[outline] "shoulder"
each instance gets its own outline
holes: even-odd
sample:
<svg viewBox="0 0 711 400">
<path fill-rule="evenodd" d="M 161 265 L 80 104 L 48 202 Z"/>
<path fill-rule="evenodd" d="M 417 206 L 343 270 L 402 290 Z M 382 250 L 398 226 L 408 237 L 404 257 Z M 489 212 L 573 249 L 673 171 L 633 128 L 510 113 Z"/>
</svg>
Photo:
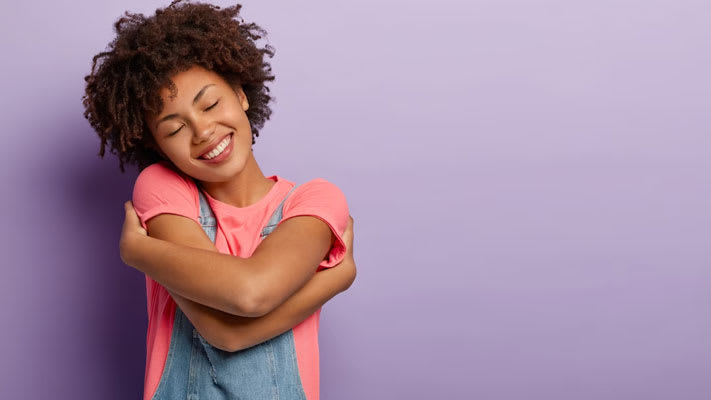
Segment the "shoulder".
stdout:
<svg viewBox="0 0 711 400">
<path fill-rule="evenodd" d="M 167 181 L 168 182 L 180 182 L 189 183 L 190 178 L 181 173 L 165 162 L 158 162 L 153 164 L 152 164 L 142 170 L 139 174 L 136 180 L 136 184 L 141 183 L 158 183 Z"/>
<path fill-rule="evenodd" d="M 338 194 L 343 195 L 343 193 L 339 187 L 333 183 L 325 179 L 321 178 L 316 178 L 302 184 L 298 185 L 294 191 L 296 193 L 317 193 Z"/>
<path fill-rule="evenodd" d="M 284 219 L 299 216 L 309 216 L 317 218 L 326 223 L 336 239 L 327 257 L 319 266 L 323 267 L 332 267 L 341 262 L 346 252 L 346 246 L 342 236 L 348 226 L 349 218 L 349 210 L 345 195 L 338 186 L 322 178 L 317 178 L 299 185 L 284 204 Z"/>
<path fill-rule="evenodd" d="M 186 206 L 197 204 L 197 188 L 193 180 L 184 174 L 176 170 L 171 166 L 164 162 L 158 162 L 147 167 L 140 172 L 135 182 L 133 190 L 133 199 L 134 207 L 138 210 L 146 210 L 160 204 L 164 204 L 171 203 Z"/>
<path fill-rule="evenodd" d="M 348 206 L 345 195 L 339 187 L 332 183 L 322 178 L 317 178 L 304 183 L 295 188 L 284 204 L 284 209 L 286 214 L 295 213 L 302 213 L 331 214 L 348 217 Z"/>
<path fill-rule="evenodd" d="M 177 187 L 189 190 L 196 187 L 194 182 L 191 178 L 175 169 L 165 162 L 159 162 L 151 165 L 142 170 L 139 174 L 134 185 L 134 192 L 138 189 L 155 190 L 165 189 L 171 187 Z"/>
<path fill-rule="evenodd" d="M 346 200 L 345 196 L 341 189 L 338 186 L 327 180 L 322 178 L 316 178 L 297 186 L 290 197 L 296 200 L 302 201 L 308 199 L 318 200 L 339 201 L 345 202 Z"/>
</svg>

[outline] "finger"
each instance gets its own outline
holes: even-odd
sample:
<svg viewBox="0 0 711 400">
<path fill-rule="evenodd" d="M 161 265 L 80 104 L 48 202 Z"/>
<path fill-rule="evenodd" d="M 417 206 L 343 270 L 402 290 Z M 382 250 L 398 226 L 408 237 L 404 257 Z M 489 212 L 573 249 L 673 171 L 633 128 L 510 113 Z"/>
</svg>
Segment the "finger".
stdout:
<svg viewBox="0 0 711 400">
<path fill-rule="evenodd" d="M 131 221 L 133 223 L 139 223 L 140 220 L 133 206 L 131 201 L 124 202 L 126 214 L 126 219 Z"/>
<path fill-rule="evenodd" d="M 342 238 L 346 244 L 347 249 L 352 247 L 353 239 L 353 229 L 352 224 L 349 223 L 347 227 L 342 236 Z"/>
<path fill-rule="evenodd" d="M 125 210 L 126 212 L 124 222 L 124 228 L 131 230 L 138 230 L 141 234 L 147 235 L 147 231 L 144 227 L 131 201 L 126 201 L 124 204 Z"/>
<path fill-rule="evenodd" d="M 134 213 L 136 212 L 131 201 L 126 201 L 124 204 L 125 211 L 129 214 Z"/>
</svg>

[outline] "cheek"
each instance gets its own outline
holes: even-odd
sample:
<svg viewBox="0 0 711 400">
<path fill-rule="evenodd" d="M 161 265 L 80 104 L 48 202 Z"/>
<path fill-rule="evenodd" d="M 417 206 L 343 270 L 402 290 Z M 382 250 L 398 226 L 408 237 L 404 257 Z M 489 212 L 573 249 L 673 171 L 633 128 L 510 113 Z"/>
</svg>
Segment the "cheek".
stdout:
<svg viewBox="0 0 711 400">
<path fill-rule="evenodd" d="M 225 117 L 231 121 L 237 124 L 236 128 L 242 129 L 246 126 L 249 127 L 249 122 L 246 114 L 238 103 L 234 103 L 226 106 L 227 111 Z"/>
<path fill-rule="evenodd" d="M 242 122 L 238 128 L 236 139 L 236 143 L 240 148 L 245 149 L 251 149 L 252 143 L 252 133 L 248 122 Z"/>
<path fill-rule="evenodd" d="M 188 144 L 178 143 L 179 141 L 173 140 L 168 143 L 164 143 L 160 146 L 163 152 L 169 159 L 175 163 L 179 163 L 181 158 L 182 159 L 190 155 L 189 151 L 190 147 L 189 142 Z"/>
<path fill-rule="evenodd" d="M 251 146 L 252 139 L 252 135 L 251 126 L 249 121 L 247 117 L 243 113 L 243 117 L 239 121 L 237 128 L 239 133 L 240 140 L 248 141 Z"/>
</svg>

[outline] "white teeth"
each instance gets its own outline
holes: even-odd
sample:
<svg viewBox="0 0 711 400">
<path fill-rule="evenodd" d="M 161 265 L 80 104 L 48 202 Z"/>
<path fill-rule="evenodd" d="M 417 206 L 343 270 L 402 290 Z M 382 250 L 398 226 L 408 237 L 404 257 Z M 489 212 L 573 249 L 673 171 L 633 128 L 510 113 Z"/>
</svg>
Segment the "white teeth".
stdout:
<svg viewBox="0 0 711 400">
<path fill-rule="evenodd" d="M 229 135 L 218 144 L 212 151 L 203 156 L 206 159 L 211 159 L 217 156 L 222 153 L 222 151 L 226 148 L 230 141 L 231 135 Z"/>
</svg>

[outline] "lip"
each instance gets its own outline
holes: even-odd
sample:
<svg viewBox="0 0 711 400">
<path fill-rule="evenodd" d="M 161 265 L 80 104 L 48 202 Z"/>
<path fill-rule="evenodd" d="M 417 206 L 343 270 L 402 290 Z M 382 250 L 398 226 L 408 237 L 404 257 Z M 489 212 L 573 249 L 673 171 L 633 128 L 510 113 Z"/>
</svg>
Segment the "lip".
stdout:
<svg viewBox="0 0 711 400">
<path fill-rule="evenodd" d="M 233 150 L 234 144 L 234 135 L 232 132 L 232 138 L 230 139 L 228 144 L 221 154 L 220 154 L 214 158 L 210 159 L 198 159 L 202 162 L 208 164 L 219 164 L 221 163 L 230 157 Z"/>
<path fill-rule="evenodd" d="M 218 144 L 222 142 L 225 138 L 233 133 L 234 132 L 229 132 L 229 133 L 220 138 L 220 139 L 216 140 L 211 144 L 202 152 L 196 157 L 200 159 L 202 160 L 206 160 L 200 157 L 202 157 L 216 148 Z"/>
</svg>

